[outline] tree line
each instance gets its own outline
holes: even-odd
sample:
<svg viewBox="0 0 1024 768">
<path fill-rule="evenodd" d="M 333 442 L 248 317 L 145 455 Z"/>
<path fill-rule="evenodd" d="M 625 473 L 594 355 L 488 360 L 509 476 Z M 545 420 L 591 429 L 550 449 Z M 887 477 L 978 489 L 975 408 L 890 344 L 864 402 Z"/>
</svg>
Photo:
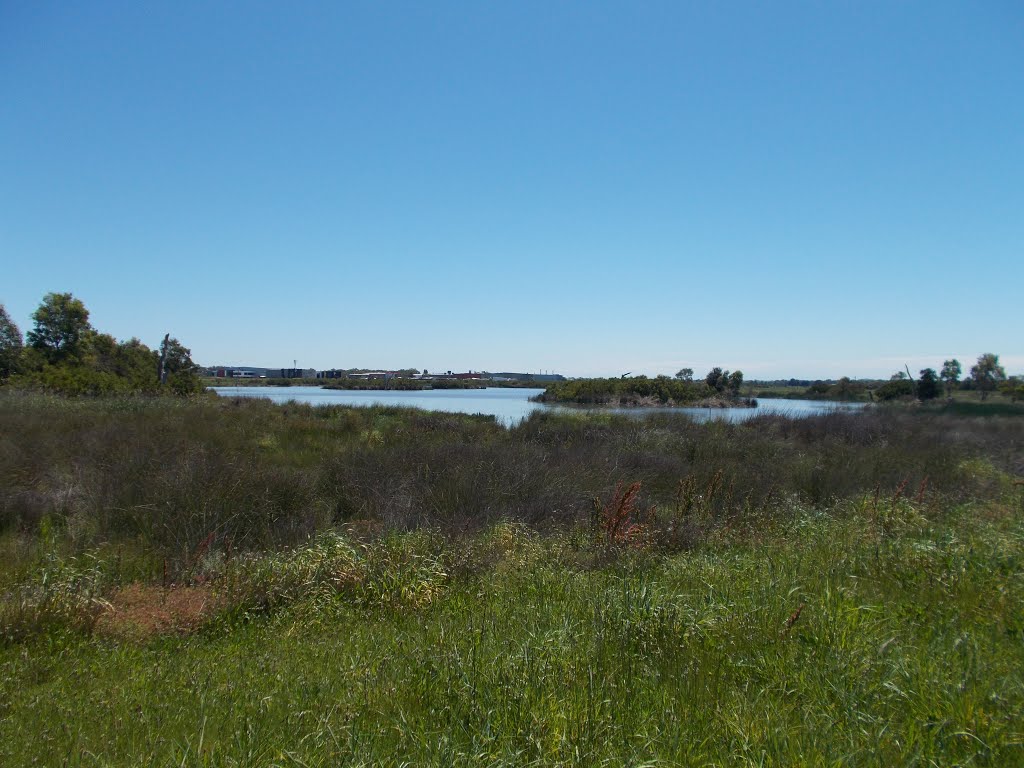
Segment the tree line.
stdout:
<svg viewBox="0 0 1024 768">
<path fill-rule="evenodd" d="M 167 333 L 155 351 L 136 338 L 120 341 L 94 328 L 89 321 L 90 313 L 81 300 L 68 293 L 48 293 L 32 315 L 33 327 L 23 336 L 4 306 L 0 303 L 0 384 L 71 394 L 101 394 L 170 392 L 183 395 L 202 391 L 197 369 L 191 358 L 191 351 Z"/>
<path fill-rule="evenodd" d="M 999 391 L 1015 400 L 1024 399 L 1024 379 L 1019 376 L 1007 376 L 1004 367 L 1000 364 L 998 355 L 993 353 L 983 353 L 977 359 L 976 363 L 970 368 L 968 376 L 962 380 L 963 366 L 957 358 L 945 360 L 940 371 L 929 368 L 921 369 L 917 380 L 912 379 L 908 372 L 897 371 L 889 381 L 874 391 L 874 398 L 881 400 L 892 400 L 906 398 L 916 398 L 923 401 L 935 399 L 944 391 L 948 399 L 956 389 L 977 391 L 983 401 L 993 392 Z"/>
<path fill-rule="evenodd" d="M 544 393 L 534 398 L 540 401 L 577 403 L 582 404 L 629 404 L 649 399 L 665 404 L 673 403 L 682 404 L 712 399 L 722 402 L 740 402 L 739 394 L 743 383 L 743 374 L 740 370 L 731 372 L 715 366 L 702 380 L 694 381 L 692 368 L 681 369 L 673 378 L 663 375 L 650 378 L 646 376 L 611 378 L 595 378 L 577 379 L 548 384 Z"/>
</svg>

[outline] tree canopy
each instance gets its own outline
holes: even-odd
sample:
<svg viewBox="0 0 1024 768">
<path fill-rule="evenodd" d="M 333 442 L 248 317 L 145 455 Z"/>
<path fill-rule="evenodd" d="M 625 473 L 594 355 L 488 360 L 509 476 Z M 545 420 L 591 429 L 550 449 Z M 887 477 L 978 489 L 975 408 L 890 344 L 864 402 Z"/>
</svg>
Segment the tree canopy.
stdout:
<svg viewBox="0 0 1024 768">
<path fill-rule="evenodd" d="M 988 394 L 995 389 L 998 384 L 1006 379 L 1006 374 L 1004 369 L 999 363 L 998 355 L 991 353 L 980 354 L 976 364 L 971 369 L 970 374 L 975 387 L 981 394 L 982 399 L 987 398 Z"/>
<path fill-rule="evenodd" d="M 0 380 L 5 379 L 18 370 L 23 347 L 22 336 L 20 330 L 10 317 L 4 305 L 0 304 Z"/>
<path fill-rule="evenodd" d="M 917 395 L 919 399 L 923 401 L 937 398 L 941 391 L 939 377 L 935 370 L 930 368 L 927 368 L 920 371 L 920 376 L 917 385 Z"/>
<path fill-rule="evenodd" d="M 939 376 L 945 385 L 947 397 L 951 397 L 953 389 L 956 387 L 962 372 L 962 367 L 960 362 L 956 358 L 945 360 Z"/>
<path fill-rule="evenodd" d="M 44 298 L 38 309 L 31 315 L 35 325 L 28 333 L 26 338 L 29 345 L 43 353 L 51 363 L 74 358 L 81 354 L 84 341 L 91 330 L 89 322 L 89 313 L 82 301 L 76 298 L 70 293 L 49 293 Z"/>
</svg>

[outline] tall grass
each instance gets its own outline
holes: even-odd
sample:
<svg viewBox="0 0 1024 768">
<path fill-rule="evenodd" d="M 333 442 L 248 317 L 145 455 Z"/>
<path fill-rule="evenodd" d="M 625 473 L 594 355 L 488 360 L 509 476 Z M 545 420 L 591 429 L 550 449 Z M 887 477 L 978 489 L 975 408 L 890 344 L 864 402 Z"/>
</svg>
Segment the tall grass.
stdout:
<svg viewBox="0 0 1024 768">
<path fill-rule="evenodd" d="M 157 568 L 166 560 L 173 573 L 186 568 L 198 545 L 211 538 L 214 549 L 258 550 L 297 544 L 337 525 L 356 521 L 393 530 L 432 529 L 453 533 L 477 531 L 499 520 L 519 521 L 541 530 L 587 524 L 595 497 L 607 498 L 618 484 L 642 483 L 641 504 L 658 510 L 652 529 L 667 531 L 684 507 L 700 497 L 700 530 L 741 525 L 744 520 L 786 515 L 790 500 L 817 507 L 878 490 L 886 494 L 904 482 L 915 488 L 925 481 L 933 494 L 954 502 L 997 492 L 996 472 L 1023 474 L 1024 421 L 1017 419 L 968 419 L 949 414 L 877 412 L 833 413 L 798 420 L 765 414 L 742 424 L 698 423 L 670 414 L 639 420 L 607 416 L 536 414 L 515 429 L 507 430 L 488 419 L 394 408 L 279 406 L 260 400 L 65 399 L 11 393 L 0 395 L 0 536 L 38 541 L 42 532 L 56 533 L 64 553 L 74 555 L 110 542 L 144 548 Z"/>
<path fill-rule="evenodd" d="M 765 528 L 756 542 L 721 531 L 696 551 L 663 557 L 626 547 L 611 561 L 585 538 L 565 534 L 540 536 L 524 526 L 503 523 L 475 537 L 451 538 L 399 533 L 370 544 L 340 536 L 240 565 L 234 603 L 197 634 L 139 642 L 59 638 L 0 649 L 0 763 L 14 765 L 525 765 L 1017 765 L 1024 756 L 1023 532 L 1020 515 L 1007 501 L 934 510 L 911 498 L 866 496 L 841 515 L 802 510 Z"/>
</svg>

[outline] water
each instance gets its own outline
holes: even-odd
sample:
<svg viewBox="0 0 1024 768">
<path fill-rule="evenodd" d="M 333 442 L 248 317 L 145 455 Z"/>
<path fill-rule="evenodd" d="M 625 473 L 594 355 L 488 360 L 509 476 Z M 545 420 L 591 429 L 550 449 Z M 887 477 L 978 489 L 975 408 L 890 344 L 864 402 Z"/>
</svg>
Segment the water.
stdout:
<svg viewBox="0 0 1024 768">
<path fill-rule="evenodd" d="M 734 408 L 718 409 L 696 408 L 618 408 L 552 405 L 530 402 L 529 398 L 545 391 L 539 388 L 497 388 L 456 390 L 388 391 L 333 390 L 307 386 L 286 387 L 272 386 L 226 386 L 210 388 L 224 397 L 262 397 L 281 403 L 292 401 L 305 404 L 359 406 L 384 405 L 419 408 L 423 410 L 492 415 L 501 423 L 511 427 L 537 410 L 587 411 L 593 410 L 639 416 L 657 413 L 672 413 L 685 414 L 699 421 L 718 419 L 737 422 L 768 412 L 796 416 L 807 416 L 837 410 L 855 410 L 863 407 L 864 403 L 840 403 L 804 400 L 762 399 L 758 408 Z"/>
<path fill-rule="evenodd" d="M 529 398 L 544 392 L 543 388 L 500 388 L 403 391 L 397 390 L 337 390 L 306 386 L 287 387 L 269 386 L 211 387 L 217 394 L 228 397 L 264 397 L 279 403 L 291 401 L 313 405 L 369 406 L 374 405 L 413 407 L 434 411 L 492 415 L 504 425 L 514 425 L 534 411 L 547 407 L 542 404 L 529 402 Z"/>
</svg>

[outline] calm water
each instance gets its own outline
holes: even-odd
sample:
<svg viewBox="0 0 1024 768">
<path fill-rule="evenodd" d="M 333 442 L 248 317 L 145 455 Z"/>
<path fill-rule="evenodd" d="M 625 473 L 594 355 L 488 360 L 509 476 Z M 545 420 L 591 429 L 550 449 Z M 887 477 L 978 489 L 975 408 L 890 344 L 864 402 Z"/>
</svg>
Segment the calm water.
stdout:
<svg viewBox="0 0 1024 768">
<path fill-rule="evenodd" d="M 541 388 L 493 388 L 472 390 L 375 391 L 329 390 L 318 387 L 227 386 L 210 388 L 224 397 L 262 397 L 281 403 L 292 401 L 314 405 L 336 405 L 357 406 L 386 405 L 421 408 L 425 410 L 494 415 L 500 423 L 514 425 L 536 410 L 591 410 L 587 407 L 548 405 L 530 402 L 529 398 L 542 392 Z M 720 419 L 740 422 L 757 414 L 768 412 L 799 416 L 816 414 L 838 409 L 850 410 L 862 408 L 864 404 L 847 404 L 802 400 L 762 400 L 758 408 L 750 409 L 660 408 L 602 408 L 598 410 L 638 416 L 654 413 L 682 413 L 698 420 Z"/>
</svg>

